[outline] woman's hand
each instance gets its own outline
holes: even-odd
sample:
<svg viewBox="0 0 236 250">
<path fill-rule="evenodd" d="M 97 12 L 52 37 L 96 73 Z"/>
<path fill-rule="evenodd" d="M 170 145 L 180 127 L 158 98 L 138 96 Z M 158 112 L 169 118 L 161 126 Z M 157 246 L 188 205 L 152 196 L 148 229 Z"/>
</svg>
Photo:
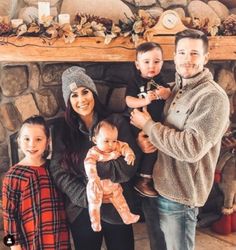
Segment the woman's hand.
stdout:
<svg viewBox="0 0 236 250">
<path fill-rule="evenodd" d="M 144 153 L 152 153 L 158 149 L 149 141 L 149 140 L 147 135 L 142 131 L 140 131 L 137 138 L 137 142 L 139 146 Z"/>
</svg>

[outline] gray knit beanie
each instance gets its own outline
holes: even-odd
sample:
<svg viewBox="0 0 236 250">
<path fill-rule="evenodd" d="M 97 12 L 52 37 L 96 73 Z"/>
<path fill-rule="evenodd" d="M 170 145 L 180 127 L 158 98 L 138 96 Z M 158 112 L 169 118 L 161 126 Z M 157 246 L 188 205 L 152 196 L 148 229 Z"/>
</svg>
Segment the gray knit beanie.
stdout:
<svg viewBox="0 0 236 250">
<path fill-rule="evenodd" d="M 70 95 L 72 91 L 76 90 L 77 88 L 82 86 L 87 88 L 97 95 L 97 90 L 93 80 L 87 75 L 85 69 L 81 67 L 77 66 L 72 66 L 64 71 L 62 75 L 62 91 L 64 99 L 66 106 Z"/>
</svg>

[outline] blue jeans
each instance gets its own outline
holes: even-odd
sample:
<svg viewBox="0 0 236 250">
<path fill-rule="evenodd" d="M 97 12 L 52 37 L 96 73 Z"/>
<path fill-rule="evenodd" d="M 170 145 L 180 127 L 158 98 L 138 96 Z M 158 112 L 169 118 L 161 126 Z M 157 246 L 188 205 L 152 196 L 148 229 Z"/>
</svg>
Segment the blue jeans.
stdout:
<svg viewBox="0 0 236 250">
<path fill-rule="evenodd" d="M 152 250 L 193 250 L 195 243 L 195 236 L 197 220 L 198 210 L 196 207 L 192 208 L 188 206 L 169 200 L 161 196 L 156 197 L 158 198 L 151 198 L 145 197 L 142 201 L 142 205 L 144 214 L 149 237 L 150 239 L 150 245 Z"/>
</svg>

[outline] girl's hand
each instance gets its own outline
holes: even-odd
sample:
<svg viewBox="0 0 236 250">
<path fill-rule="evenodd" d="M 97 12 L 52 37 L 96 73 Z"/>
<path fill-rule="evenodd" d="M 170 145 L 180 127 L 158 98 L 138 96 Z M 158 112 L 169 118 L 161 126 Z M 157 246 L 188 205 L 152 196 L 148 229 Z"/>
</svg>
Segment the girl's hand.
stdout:
<svg viewBox="0 0 236 250">
<path fill-rule="evenodd" d="M 160 99 L 167 100 L 171 94 L 171 92 L 170 88 L 166 88 L 162 86 L 160 86 L 155 90 L 157 98 Z"/>
</svg>

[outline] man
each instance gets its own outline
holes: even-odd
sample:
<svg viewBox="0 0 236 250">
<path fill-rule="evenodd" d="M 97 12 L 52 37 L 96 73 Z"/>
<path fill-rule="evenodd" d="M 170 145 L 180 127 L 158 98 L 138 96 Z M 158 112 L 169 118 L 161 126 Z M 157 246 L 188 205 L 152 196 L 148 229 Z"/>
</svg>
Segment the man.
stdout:
<svg viewBox="0 0 236 250">
<path fill-rule="evenodd" d="M 171 95 L 166 102 L 164 110 L 164 123 L 154 122 L 146 111 L 142 112 L 136 109 L 131 113 L 131 123 L 142 130 L 137 139 L 142 150 L 147 153 L 158 149 L 158 157 L 153 171 L 154 187 L 160 195 L 156 198 L 143 198 L 143 208 L 152 250 L 166 249 L 171 250 L 194 250 L 198 207 L 203 206 L 207 199 L 213 183 L 215 169 L 221 146 L 221 139 L 229 124 L 229 103 L 227 95 L 213 79 L 212 75 L 208 69 L 204 67 L 208 60 L 208 40 L 206 35 L 200 31 L 188 29 L 176 34 L 174 60 L 176 68 L 176 78 Z"/>
</svg>

